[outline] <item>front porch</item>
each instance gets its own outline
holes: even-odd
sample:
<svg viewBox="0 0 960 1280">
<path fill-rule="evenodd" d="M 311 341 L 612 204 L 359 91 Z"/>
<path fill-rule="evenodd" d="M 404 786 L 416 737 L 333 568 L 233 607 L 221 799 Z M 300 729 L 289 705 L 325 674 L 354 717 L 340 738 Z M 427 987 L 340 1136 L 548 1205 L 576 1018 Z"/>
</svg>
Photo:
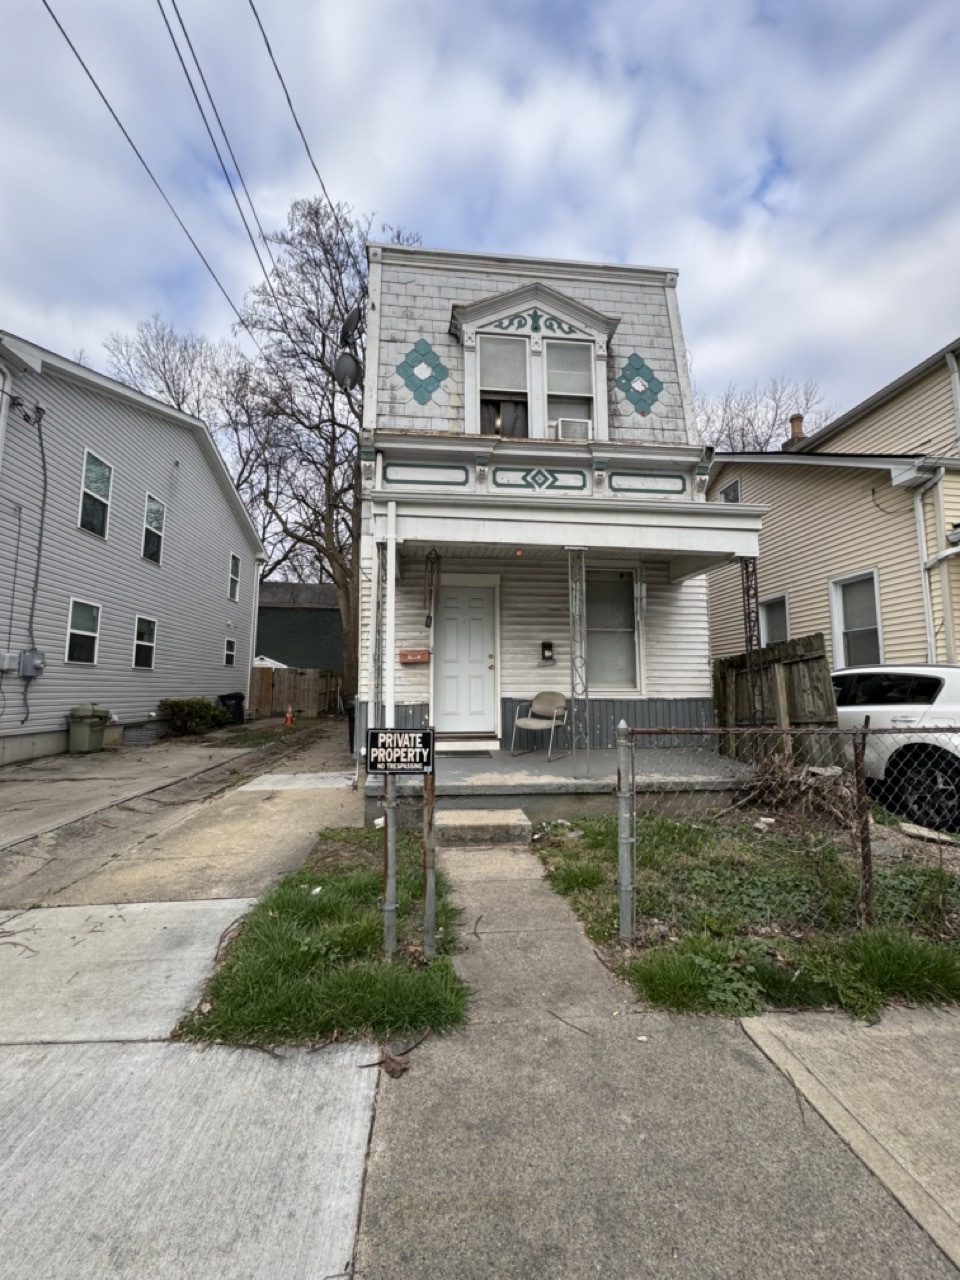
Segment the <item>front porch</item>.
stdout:
<svg viewBox="0 0 960 1280">
<path fill-rule="evenodd" d="M 532 822 L 610 814 L 616 810 L 617 750 L 602 748 L 548 762 L 545 749 L 516 757 L 504 749 L 463 753 L 445 753 L 441 744 L 436 761 L 437 810 L 521 808 Z M 721 756 L 711 747 L 672 746 L 666 734 L 664 744 L 637 751 L 637 807 L 655 806 L 658 811 L 692 813 L 730 804 L 751 772 L 749 767 Z M 403 829 L 418 829 L 422 819 L 422 778 L 397 778 L 398 822 Z M 366 825 L 370 826 L 379 815 L 384 779 L 368 775 L 364 789 Z"/>
</svg>

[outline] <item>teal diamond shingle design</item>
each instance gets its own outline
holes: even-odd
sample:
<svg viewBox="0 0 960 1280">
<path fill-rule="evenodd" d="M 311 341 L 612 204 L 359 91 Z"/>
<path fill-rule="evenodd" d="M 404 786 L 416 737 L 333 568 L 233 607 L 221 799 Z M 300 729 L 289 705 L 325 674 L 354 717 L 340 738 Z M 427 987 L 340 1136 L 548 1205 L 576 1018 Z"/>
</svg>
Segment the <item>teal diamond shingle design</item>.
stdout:
<svg viewBox="0 0 960 1280">
<path fill-rule="evenodd" d="M 646 362 L 636 353 L 631 353 L 614 382 L 637 412 L 644 414 L 648 413 L 656 402 L 663 388 L 663 383 L 659 380 Z"/>
<path fill-rule="evenodd" d="M 396 367 L 396 372 L 419 404 L 424 405 L 428 403 L 437 389 L 449 375 L 449 370 L 440 360 L 427 340 L 419 339 Z"/>
</svg>

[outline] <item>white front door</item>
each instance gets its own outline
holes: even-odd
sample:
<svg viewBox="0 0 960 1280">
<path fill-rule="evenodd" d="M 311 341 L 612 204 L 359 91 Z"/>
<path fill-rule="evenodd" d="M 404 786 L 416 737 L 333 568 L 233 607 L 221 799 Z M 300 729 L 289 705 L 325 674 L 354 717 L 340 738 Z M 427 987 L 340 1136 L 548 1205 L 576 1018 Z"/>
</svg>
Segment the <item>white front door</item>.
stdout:
<svg viewBox="0 0 960 1280">
<path fill-rule="evenodd" d="M 435 643 L 434 723 L 438 732 L 471 735 L 493 734 L 496 730 L 495 613 L 493 587 L 442 586 Z"/>
</svg>

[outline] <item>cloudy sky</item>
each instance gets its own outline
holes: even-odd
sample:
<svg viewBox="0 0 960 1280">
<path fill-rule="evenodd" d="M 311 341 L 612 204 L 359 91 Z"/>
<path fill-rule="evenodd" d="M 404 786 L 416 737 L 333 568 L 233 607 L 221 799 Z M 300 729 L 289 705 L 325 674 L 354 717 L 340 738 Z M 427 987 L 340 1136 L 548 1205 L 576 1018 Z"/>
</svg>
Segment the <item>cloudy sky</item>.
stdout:
<svg viewBox="0 0 960 1280">
<path fill-rule="evenodd" d="M 358 210 L 420 232 L 424 245 L 669 266 L 679 269 L 681 310 L 696 379 L 712 391 L 776 374 L 819 381 L 835 411 L 843 410 L 960 334 L 960 21 L 953 0 L 459 0 L 259 0 L 259 10 L 329 191 Z M 4 0 L 0 229 L 0 326 L 69 355 L 83 347 L 92 363 L 103 365 L 102 338 L 158 311 L 179 326 L 227 335 L 232 314 L 91 87 L 40 0 Z M 157 0 L 49 0 L 54 10 L 235 301 L 256 278 L 257 267 L 166 34 Z M 246 0 L 177 0 L 265 226 L 279 226 L 293 197 L 315 194 L 316 184 Z"/>
</svg>

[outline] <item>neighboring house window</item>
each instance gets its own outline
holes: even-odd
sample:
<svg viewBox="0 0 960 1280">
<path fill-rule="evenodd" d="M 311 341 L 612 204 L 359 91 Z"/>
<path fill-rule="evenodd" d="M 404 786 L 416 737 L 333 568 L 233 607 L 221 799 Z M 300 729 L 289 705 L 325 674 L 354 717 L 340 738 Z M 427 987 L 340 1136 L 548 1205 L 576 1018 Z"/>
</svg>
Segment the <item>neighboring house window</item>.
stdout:
<svg viewBox="0 0 960 1280">
<path fill-rule="evenodd" d="M 633 571 L 588 571 L 586 587 L 587 615 L 587 644 L 586 661 L 589 688 L 636 690 L 638 686 L 638 653 L 635 582 Z"/>
<path fill-rule="evenodd" d="M 725 503 L 740 503 L 740 482 L 738 478 L 718 491 L 718 501 Z"/>
<path fill-rule="evenodd" d="M 148 618 L 138 616 L 136 620 L 133 664 L 134 668 L 149 669 L 154 669 L 156 621 Z"/>
<path fill-rule="evenodd" d="M 548 341 L 545 345 L 545 353 L 548 434 L 553 438 L 570 439 L 590 439 L 593 434 L 593 374 L 594 352 L 593 347 L 581 342 Z"/>
<path fill-rule="evenodd" d="M 224 665 L 231 667 L 236 665 L 236 640 L 232 639 L 226 639 L 225 644 Z"/>
<path fill-rule="evenodd" d="M 529 435 L 528 409 L 527 341 L 518 338 L 483 336 L 479 338 L 480 434 L 500 436 L 506 438 L 525 438 Z"/>
<path fill-rule="evenodd" d="M 165 510 L 164 504 L 148 494 L 146 498 L 143 539 L 142 557 L 158 564 L 161 563 Z"/>
<path fill-rule="evenodd" d="M 875 571 L 830 581 L 830 597 L 834 644 L 834 661 L 847 666 L 863 665 L 882 662 L 882 644 L 880 632 L 877 581 Z"/>
<path fill-rule="evenodd" d="M 100 613 L 100 605 L 71 598 L 69 610 L 68 634 L 66 652 L 66 661 L 72 663 L 95 664 L 97 660 Z"/>
<path fill-rule="evenodd" d="M 229 590 L 229 599 L 236 602 L 239 598 L 240 576 L 240 557 L 231 554 L 230 559 Z"/>
<path fill-rule="evenodd" d="M 79 519 L 78 523 L 80 527 L 105 539 L 107 534 L 112 478 L 112 468 L 106 463 L 87 450 L 84 455 L 83 480 Z"/>
<path fill-rule="evenodd" d="M 771 643 L 784 641 L 788 639 L 787 597 L 783 595 L 764 600 L 760 602 L 760 621 L 761 643 L 765 645 Z"/>
</svg>

